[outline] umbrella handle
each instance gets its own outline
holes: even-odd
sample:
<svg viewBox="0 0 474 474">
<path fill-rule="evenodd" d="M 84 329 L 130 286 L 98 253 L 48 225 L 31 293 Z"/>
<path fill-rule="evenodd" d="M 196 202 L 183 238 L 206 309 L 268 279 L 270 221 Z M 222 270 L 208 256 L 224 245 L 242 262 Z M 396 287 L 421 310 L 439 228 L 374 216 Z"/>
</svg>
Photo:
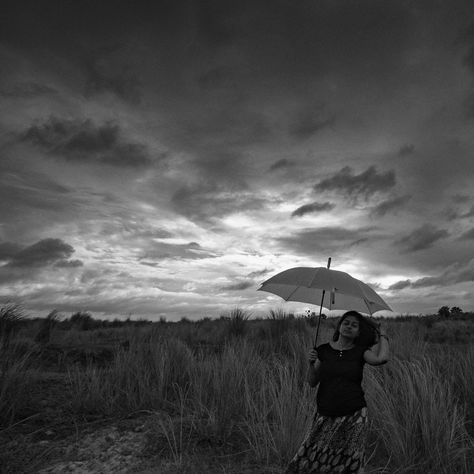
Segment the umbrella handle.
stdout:
<svg viewBox="0 0 474 474">
<path fill-rule="evenodd" d="M 325 295 L 325 290 L 323 290 L 322 295 L 320 306 L 320 308 L 318 322 L 315 339 L 314 346 L 316 349 L 318 337 L 319 333 L 320 323 L 321 323 L 322 309 L 323 304 Z M 328 260 L 327 265 L 327 269 L 329 269 L 331 264 L 331 257 L 329 257 Z"/>
</svg>

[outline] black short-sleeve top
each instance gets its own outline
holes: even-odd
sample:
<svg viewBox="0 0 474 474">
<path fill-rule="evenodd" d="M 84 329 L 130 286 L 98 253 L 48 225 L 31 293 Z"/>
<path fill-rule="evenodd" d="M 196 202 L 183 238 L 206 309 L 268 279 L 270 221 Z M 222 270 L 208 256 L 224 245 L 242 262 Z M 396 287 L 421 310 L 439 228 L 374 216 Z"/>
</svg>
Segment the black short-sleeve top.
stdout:
<svg viewBox="0 0 474 474">
<path fill-rule="evenodd" d="M 365 363 L 363 355 L 368 348 L 357 346 L 351 349 L 340 351 L 331 347 L 328 342 L 317 347 L 318 357 L 321 362 L 320 381 L 317 396 L 317 403 L 318 411 L 321 415 L 334 417 L 339 416 L 349 415 L 366 406 L 366 403 L 361 384 L 363 376 L 363 368 Z"/>
</svg>

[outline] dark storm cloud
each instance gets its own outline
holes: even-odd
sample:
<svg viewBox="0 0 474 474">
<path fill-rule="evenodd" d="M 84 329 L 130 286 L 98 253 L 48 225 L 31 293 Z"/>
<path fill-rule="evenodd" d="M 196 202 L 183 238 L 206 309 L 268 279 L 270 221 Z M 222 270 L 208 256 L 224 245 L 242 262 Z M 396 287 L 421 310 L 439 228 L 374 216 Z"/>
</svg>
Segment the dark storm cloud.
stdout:
<svg viewBox="0 0 474 474">
<path fill-rule="evenodd" d="M 315 252 L 319 252 L 332 253 L 336 251 L 342 252 L 350 247 L 360 244 L 369 240 L 373 240 L 377 238 L 377 234 L 374 232 L 378 229 L 374 227 L 367 227 L 355 229 L 349 229 L 341 227 L 325 227 L 317 229 L 305 229 L 294 234 L 277 238 L 276 241 L 286 250 L 301 255 L 314 257 Z"/>
<path fill-rule="evenodd" d="M 469 210 L 465 212 L 460 214 L 459 217 L 462 218 L 467 218 L 474 217 L 474 206 L 473 204 Z"/>
<path fill-rule="evenodd" d="M 73 260 L 66 261 L 68 260 L 62 260 L 56 263 L 54 266 L 60 268 L 74 268 L 81 267 L 84 265 L 82 261 L 77 259 Z"/>
<path fill-rule="evenodd" d="M 66 210 L 72 204 L 71 190 L 57 182 L 48 176 L 30 171 L 20 171 L 20 170 L 4 168 L 0 165 L 0 210 L 1 214 L 4 218 L 13 217 L 19 212 L 23 214 L 28 211 L 35 211 L 39 210 L 48 211 L 59 211 Z"/>
<path fill-rule="evenodd" d="M 474 73 L 474 23 L 473 21 L 463 34 L 462 36 L 463 42 L 467 47 L 467 51 L 464 57 L 464 62 L 467 67 Z"/>
<path fill-rule="evenodd" d="M 473 259 L 465 264 L 460 264 L 458 263 L 454 264 L 448 268 L 442 273 L 436 276 L 428 276 L 413 281 L 407 280 L 397 282 L 389 287 L 390 290 L 398 290 L 408 288 L 414 288 L 412 289 L 452 285 L 460 283 L 464 283 L 474 281 L 474 259 Z"/>
<path fill-rule="evenodd" d="M 463 233 L 459 238 L 461 240 L 474 240 L 474 227 L 469 230 Z"/>
<path fill-rule="evenodd" d="M 141 99 L 141 93 L 140 82 L 136 76 L 130 68 L 126 66 L 121 66 L 119 70 L 114 73 L 110 70 L 110 67 L 100 67 L 97 61 L 92 61 L 86 64 L 87 78 L 86 80 L 85 91 L 86 96 L 89 96 L 105 92 L 111 92 L 123 100 L 137 105 Z"/>
<path fill-rule="evenodd" d="M 267 274 L 272 271 L 266 268 L 264 269 L 259 271 L 255 271 L 248 274 L 247 277 L 250 278 L 255 278 L 263 276 Z"/>
<path fill-rule="evenodd" d="M 304 1 L 290 4 L 278 0 L 270 3 L 264 2 L 207 2 L 199 9 L 198 20 L 204 38 L 209 38 L 208 42 L 217 48 L 236 45 L 243 49 L 248 57 L 252 49 L 253 61 L 248 65 L 256 74 L 263 73 L 265 69 L 283 82 L 288 76 L 283 76 L 284 72 L 292 71 L 291 77 L 295 80 L 308 74 L 321 75 L 330 67 L 334 69 L 368 69 L 375 73 L 385 69 L 389 63 L 398 57 L 398 50 L 408 43 L 411 31 L 412 13 L 397 2 L 385 2 L 383 8 L 372 2 L 342 3 Z"/>
<path fill-rule="evenodd" d="M 241 291 L 252 287 L 256 285 L 254 281 L 243 281 L 236 283 L 227 285 L 220 287 L 221 292 L 222 291 Z"/>
<path fill-rule="evenodd" d="M 456 195 L 452 196 L 452 201 L 456 203 L 465 203 L 470 201 L 471 199 L 472 198 L 468 195 L 462 194 L 454 194 Z"/>
<path fill-rule="evenodd" d="M 83 272 L 80 279 L 81 283 L 95 282 L 107 276 L 111 276 L 111 270 L 106 268 L 103 268 L 99 269 L 88 269 Z"/>
<path fill-rule="evenodd" d="M 45 2 L 17 0 L 1 7 L 6 20 L 0 29 L 2 69 L 9 68 L 8 82 L 0 82 L 1 89 L 14 94 L 1 120 L 13 129 L 30 126 L 30 117 L 50 114 L 75 119 L 63 134 L 44 129 L 46 123 L 36 123 L 36 135 L 16 150 L 26 169 L 31 162 L 39 170 L 52 169 L 59 161 L 44 160 L 46 153 L 70 162 L 57 167 L 65 184 L 84 182 L 95 172 L 91 185 L 106 189 L 113 185 L 123 198 L 124 214 L 84 197 L 82 189 L 64 193 L 11 185 L 11 200 L 3 187 L 1 216 L 12 229 L 3 233 L 5 240 L 28 239 L 28 232 L 39 232 L 35 224 L 62 229 L 66 214 L 61 212 L 68 204 L 68 229 L 78 229 L 75 239 L 113 239 L 116 259 L 131 265 L 126 255 L 141 255 L 142 237 L 134 229 L 124 230 L 134 210 L 142 209 L 134 222 L 152 220 L 160 226 L 169 216 L 165 197 L 174 194 L 172 204 L 178 213 L 193 217 L 203 229 L 228 213 L 265 208 L 267 202 L 258 196 L 272 195 L 282 183 L 285 190 L 321 180 L 342 167 L 341 158 L 346 156 L 349 172 L 327 192 L 302 202 L 336 200 L 335 192 L 353 201 L 371 199 L 365 210 L 381 217 L 402 208 L 394 194 L 413 194 L 410 218 L 426 210 L 422 222 L 436 222 L 428 210 L 444 209 L 454 189 L 470 189 L 472 153 L 468 131 L 458 128 L 460 95 L 474 92 L 466 89 L 466 76 L 474 70 L 474 23 L 460 53 L 452 39 L 472 18 L 473 0 L 448 2 L 303 0 L 299 1 L 201 0 L 142 2 L 118 1 Z M 275 243 L 314 258 L 314 251 L 336 248 L 365 264 L 377 257 L 383 270 L 416 269 L 418 275 L 428 275 L 463 252 L 468 253 L 470 240 L 445 242 L 446 252 L 407 253 L 389 244 L 407 224 L 395 218 L 378 235 L 370 229 L 305 232 Z M 149 200 L 153 172 L 138 181 L 122 175 L 118 190 L 116 173 L 99 170 L 112 163 L 128 171 L 130 154 L 144 167 L 151 163 L 150 149 L 158 142 L 176 156 L 167 171 L 153 181 L 154 201 Z M 207 250 L 183 246 L 150 248 L 150 265 L 163 256 L 185 259 Z M 368 159 L 389 146 L 400 191 L 383 176 L 391 166 Z M 108 117 L 122 117 L 151 144 L 144 149 L 141 139 L 131 138 L 121 126 L 98 121 L 106 110 Z M 107 306 L 115 296 L 107 296 L 108 278 L 104 275 L 102 285 L 86 290 L 107 300 L 106 305 L 94 296 L 94 304 Z M 32 81 L 57 88 L 59 95 L 34 86 L 15 89 L 11 84 Z M 317 110 L 307 112 L 307 104 L 327 103 L 327 114 Z M 300 168 L 287 172 L 293 161 L 277 160 L 283 156 L 299 159 Z M 440 147 L 440 141 L 458 137 L 461 145 Z M 124 234 L 135 244 L 120 254 Z M 405 236 L 407 249 L 424 239 Z M 469 214 L 468 207 L 455 205 L 456 216 Z M 470 227 L 458 221 L 455 239 Z M 333 218 L 361 216 L 358 208 Z M 371 163 L 379 165 L 372 175 L 361 176 Z M 80 160 L 98 165 L 93 167 L 70 166 Z M 265 232 L 264 212 L 255 232 Z M 466 55 L 464 72 L 459 66 L 461 54 Z M 438 128 L 426 121 L 436 116 Z M 104 133 L 112 141 L 108 145 L 101 140 Z M 84 117 L 96 122 L 84 127 Z M 14 232 L 21 222 L 26 232 Z M 314 156 L 320 157 L 316 176 Z M 156 308 L 156 298 L 145 303 Z M 120 303 L 111 302 L 120 312 Z"/>
<path fill-rule="evenodd" d="M 197 79 L 197 82 L 201 89 L 205 91 L 213 91 L 225 89 L 233 89 L 237 90 L 238 88 L 237 80 L 235 72 L 231 68 L 224 66 L 217 66 L 219 67 L 214 67 L 199 75 Z"/>
<path fill-rule="evenodd" d="M 112 222 L 105 222 L 101 230 L 101 234 L 105 236 L 109 235 L 120 234 L 130 236 L 134 238 L 149 240 L 154 239 L 167 239 L 175 237 L 173 234 L 165 229 L 152 227 L 145 221 L 131 221 L 128 216 L 122 216 L 122 219 L 116 219 Z"/>
<path fill-rule="evenodd" d="M 190 218 L 208 220 L 214 220 L 235 212 L 262 209 L 268 202 L 246 189 L 239 188 L 239 186 L 231 187 L 216 183 L 205 183 L 200 186 L 184 187 L 177 190 L 174 194 L 171 201 L 175 211 Z"/>
<path fill-rule="evenodd" d="M 196 3 L 197 9 L 197 17 L 198 33 L 202 40 L 213 48 L 220 48 L 232 42 L 238 33 L 238 27 L 235 18 L 229 14 L 229 4 L 226 2 L 215 2 L 208 0 Z M 235 11 L 236 8 L 231 9 Z"/>
<path fill-rule="evenodd" d="M 445 119 L 436 124 L 436 130 L 429 132 L 433 134 L 429 143 L 425 142 L 423 147 L 417 148 L 416 159 L 407 160 L 404 167 L 400 171 L 404 177 L 403 181 L 410 180 L 410 174 L 416 182 L 416 189 L 412 189 L 412 193 L 417 195 L 418 200 L 423 200 L 432 206 L 436 203 L 444 202 L 452 197 L 452 193 L 464 192 L 471 189 L 472 176 L 474 172 L 474 162 L 472 158 L 472 146 L 469 140 L 464 140 L 451 136 L 445 137 Z M 440 134 L 439 138 L 434 136 Z"/>
<path fill-rule="evenodd" d="M 8 98 L 23 98 L 27 99 L 41 96 L 57 94 L 57 90 L 51 87 L 44 84 L 28 81 L 30 82 L 22 82 L 0 90 L 0 96 Z"/>
<path fill-rule="evenodd" d="M 267 142 L 272 133 L 262 112 L 253 110 L 242 101 L 235 104 L 226 105 L 226 101 L 212 98 L 209 103 L 187 107 L 185 112 L 175 119 L 175 111 L 169 111 L 171 117 L 170 126 L 164 132 L 166 136 L 165 141 L 171 148 L 185 152 L 187 163 L 185 173 L 188 177 L 193 177 L 192 181 L 213 182 L 233 188 L 245 188 L 255 166 L 255 159 L 248 150 L 254 146 L 262 145 Z M 196 184 L 188 184 L 188 186 L 196 187 Z"/>
<path fill-rule="evenodd" d="M 0 161 L 0 191 L 7 186 L 10 193 L 15 189 L 19 189 L 18 193 L 13 197 L 16 199 L 21 199 L 21 193 L 26 193 L 30 192 L 37 198 L 42 193 L 49 191 L 58 199 L 64 199 L 67 194 L 71 193 L 71 189 L 61 183 L 49 174 L 37 171 L 32 167 L 26 167 L 22 161 L 12 158 L 5 154 Z"/>
<path fill-rule="evenodd" d="M 90 200 L 78 190 L 65 186 L 51 173 L 38 172 L 21 160 L 11 160 L 15 163 L 0 163 L 0 213 L 4 238 L 10 240 L 14 239 L 18 242 L 25 243 L 36 240 L 42 229 L 46 230 L 61 223 L 77 221 L 81 211 L 92 209 L 89 205 Z"/>
<path fill-rule="evenodd" d="M 471 119 L 474 118 L 474 93 L 472 93 L 465 99 L 464 104 L 465 114 L 467 119 Z"/>
<path fill-rule="evenodd" d="M 474 74 L 474 22 L 472 22 L 468 28 L 462 33 L 462 38 L 460 42 L 467 50 L 464 56 L 464 62 L 465 66 L 469 69 L 472 74 Z M 466 97 L 465 102 L 465 109 L 468 120 L 474 118 L 474 85 L 472 85 L 470 94 Z"/>
<path fill-rule="evenodd" d="M 226 185 L 236 186 L 240 188 L 246 187 L 245 181 L 246 171 L 245 159 L 241 154 L 223 149 L 218 146 L 209 151 L 201 150 L 200 154 L 192 163 L 196 171 L 203 179 L 212 181 L 216 180 L 220 183 L 226 183 Z"/>
<path fill-rule="evenodd" d="M 12 259 L 14 255 L 16 255 L 22 248 L 19 244 L 12 242 L 1 242 L 0 245 L 0 261 L 3 261 Z"/>
<path fill-rule="evenodd" d="M 241 279 L 235 283 L 228 284 L 220 287 L 219 290 L 222 291 L 240 291 L 248 289 L 254 287 L 259 286 L 255 283 L 255 279 L 262 277 L 267 274 L 272 270 L 265 269 L 258 271 L 250 272 L 245 278 Z"/>
<path fill-rule="evenodd" d="M 242 146 L 267 140 L 275 134 L 275 125 L 260 112 L 268 103 L 291 100 L 303 112 L 288 115 L 287 122 L 276 126 L 300 138 L 308 137 L 331 124 L 335 118 L 314 106 L 310 111 L 302 105 L 321 100 L 318 80 L 335 81 L 335 87 L 349 75 L 354 83 L 377 85 L 378 78 L 385 88 L 387 80 L 396 83 L 397 77 L 387 71 L 396 71 L 413 34 L 417 16 L 411 7 L 394 2 L 384 2 L 383 8 L 372 1 L 362 1 L 356 4 L 304 1 L 291 4 L 283 0 L 271 2 L 191 1 L 133 5 L 126 2 L 88 2 L 84 5 L 68 4 L 67 8 L 40 8 L 33 2 L 30 8 L 12 7 L 9 24 L 3 35 L 13 44 L 32 49 L 44 47 L 83 67 L 91 93 L 109 90 L 127 100 L 137 94 L 137 83 L 143 84 L 142 98 L 157 94 L 159 111 L 165 118 L 167 138 L 178 148 L 190 150 L 201 158 L 204 174 L 210 151 L 220 153 L 230 149 L 229 144 Z M 220 94 L 200 97 L 203 88 L 206 92 L 218 90 Z M 197 78 L 198 88 L 191 88 L 192 78 Z M 220 168 L 209 166 L 211 172 Z"/>
<path fill-rule="evenodd" d="M 73 247 L 60 239 L 48 238 L 39 241 L 32 245 L 22 249 L 9 257 L 7 267 L 26 268 L 32 268 L 45 267 L 54 264 L 67 264 L 67 260 L 75 251 Z"/>
<path fill-rule="evenodd" d="M 310 137 L 316 133 L 334 124 L 335 118 L 331 116 L 328 117 L 324 110 L 317 108 L 314 110 L 307 110 L 301 111 L 290 126 L 290 135 L 298 139 L 305 139 Z"/>
<path fill-rule="evenodd" d="M 9 18 L 0 38 L 17 48 L 36 50 L 44 48 L 77 63 L 84 63 L 84 56 L 95 56 L 98 45 L 146 43 L 161 61 L 159 72 L 153 71 L 160 80 L 164 75 L 175 83 L 187 76 L 187 66 L 197 58 L 203 61 L 207 70 L 235 65 L 248 76 L 240 84 L 241 91 L 256 81 L 262 89 L 281 93 L 283 88 L 288 91 L 300 90 L 301 95 L 308 97 L 308 78 L 324 78 L 329 70 L 345 76 L 350 71 L 351 80 L 366 84 L 367 76 L 375 86 L 378 80 L 385 87 L 390 80 L 395 84 L 397 79 L 390 71 L 396 71 L 416 33 L 416 25 L 422 16 L 411 5 L 396 1 L 387 1 L 382 4 L 369 0 L 362 0 L 356 3 L 306 0 L 290 3 L 285 0 L 275 0 L 271 2 L 235 1 L 179 1 L 173 2 L 92 2 L 68 3 L 66 9 L 61 2 L 48 2 L 48 8 L 37 2 L 17 2 L 8 6 L 5 16 Z M 111 81 L 102 70 L 99 79 L 94 81 L 100 88 Z"/>
<path fill-rule="evenodd" d="M 411 199 L 411 196 L 400 196 L 398 197 L 394 197 L 383 201 L 377 205 L 370 211 L 370 215 L 376 217 L 381 217 L 386 215 L 386 214 L 395 212 L 403 207 L 404 204 Z"/>
<path fill-rule="evenodd" d="M 21 140 L 34 145 L 51 155 L 64 158 L 71 161 L 93 162 L 122 167 L 140 167 L 150 165 L 151 161 L 144 146 L 140 144 L 124 141 L 119 127 L 116 123 L 110 122 L 99 125 L 88 119 L 84 120 L 67 120 L 52 116 L 49 120 L 37 125 L 32 125 L 21 135 Z"/>
<path fill-rule="evenodd" d="M 452 207 L 448 207 L 445 213 L 448 220 L 465 219 L 469 218 L 474 217 L 474 204 L 468 210 L 464 209 L 456 209 Z M 467 197 L 464 200 L 463 196 L 459 196 L 452 200 L 461 204 L 463 204 L 471 198 Z"/>
<path fill-rule="evenodd" d="M 370 166 L 367 170 L 355 175 L 351 167 L 346 166 L 332 176 L 321 181 L 314 186 L 315 191 L 334 191 L 340 193 L 349 198 L 354 199 L 363 198 L 367 200 L 373 195 L 380 192 L 387 192 L 396 185 L 395 172 L 392 170 L 385 172 L 378 172 L 375 166 Z"/>
<path fill-rule="evenodd" d="M 47 47 L 51 50 L 73 52 L 77 55 L 82 54 L 85 47 L 98 44 L 100 39 L 116 44 L 118 38 L 122 39 L 132 33 L 154 28 L 156 32 L 167 31 L 174 26 L 167 23 L 171 19 L 178 19 L 179 9 L 171 2 L 141 2 L 134 4 L 123 0 L 98 2 L 92 1 L 70 2 L 66 5 L 60 0 L 51 0 L 46 7 L 43 3 L 32 0 L 20 0 L 13 2 L 9 2 L 5 9 L 5 14 L 9 21 L 3 23 L 0 39 L 20 47 Z"/>
<path fill-rule="evenodd" d="M 297 164 L 296 163 L 295 161 L 284 158 L 279 160 L 275 162 L 269 167 L 269 171 L 275 171 L 281 169 L 285 169 L 293 167 Z"/>
<path fill-rule="evenodd" d="M 456 220 L 459 216 L 457 211 L 451 207 L 450 207 L 445 210 L 444 214 L 446 217 L 448 221 Z"/>
<path fill-rule="evenodd" d="M 415 149 L 415 146 L 412 144 L 406 144 L 401 147 L 398 152 L 398 156 L 405 157 L 403 156 L 408 156 L 414 153 Z"/>
<path fill-rule="evenodd" d="M 388 290 L 401 290 L 407 288 L 408 288 L 411 286 L 411 282 L 408 278 L 407 280 L 402 280 L 395 283 L 389 286 Z"/>
<path fill-rule="evenodd" d="M 449 232 L 444 229 L 440 229 L 429 223 L 423 225 L 395 242 L 395 244 L 399 246 L 407 252 L 414 252 L 430 248 L 438 241 L 449 236 Z"/>
<path fill-rule="evenodd" d="M 191 242 L 184 244 L 174 244 L 163 242 L 154 242 L 149 244 L 140 259 L 140 260 L 149 264 L 155 261 L 159 261 L 167 259 L 190 260 L 208 258 L 212 258 L 216 256 L 216 254 L 207 250 L 202 248 L 197 242 Z"/>
<path fill-rule="evenodd" d="M 291 217 L 299 217 L 303 216 L 307 214 L 314 213 L 329 211 L 335 208 L 335 204 L 328 202 L 321 203 L 319 202 L 312 202 L 314 203 L 304 205 L 298 208 L 292 212 Z"/>
<path fill-rule="evenodd" d="M 192 152 L 196 153 L 201 157 L 196 161 L 205 165 L 207 161 L 221 161 L 226 157 L 235 160 L 241 149 L 253 144 L 261 144 L 271 138 L 273 132 L 267 121 L 266 117 L 259 111 L 255 111 L 243 101 L 239 103 L 232 103 L 227 106 L 223 103 L 213 107 L 209 111 L 188 109 L 187 114 L 180 118 L 175 130 L 178 135 L 178 144 L 187 146 Z M 218 170 L 220 165 L 216 162 Z M 207 106 L 203 104 L 203 110 Z"/>
</svg>

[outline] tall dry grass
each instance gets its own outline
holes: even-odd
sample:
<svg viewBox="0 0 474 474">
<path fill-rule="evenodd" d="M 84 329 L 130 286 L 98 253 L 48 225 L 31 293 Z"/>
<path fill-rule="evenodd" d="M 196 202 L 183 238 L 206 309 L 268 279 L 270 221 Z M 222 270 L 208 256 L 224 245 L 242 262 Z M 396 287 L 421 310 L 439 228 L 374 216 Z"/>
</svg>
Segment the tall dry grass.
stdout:
<svg viewBox="0 0 474 474">
<path fill-rule="evenodd" d="M 194 432 L 220 443 L 237 439 L 256 462 L 284 466 L 296 451 L 310 422 L 314 409 L 315 390 L 308 387 L 305 381 L 307 349 L 313 345 L 313 330 L 289 319 L 275 329 L 248 328 L 249 321 L 244 320 L 245 329 L 237 331 L 239 337 L 222 337 L 219 351 L 202 351 L 193 346 L 191 330 L 187 326 L 183 340 L 176 330 L 173 334 L 150 330 L 131 335 L 129 350 L 120 350 L 109 367 L 100 369 L 90 366 L 85 369 L 71 369 L 69 373 L 71 385 L 71 406 L 76 413 L 100 411 L 109 415 L 128 413 L 139 410 L 150 410 L 161 417 L 159 425 L 167 437 L 175 460 L 181 462 L 185 449 L 190 449 Z M 393 322 L 388 325 L 393 355 L 390 363 L 379 368 L 367 368 L 364 384 L 369 406 L 371 437 L 374 441 L 370 472 L 405 473 L 469 474 L 472 469 L 473 440 L 469 425 L 472 420 L 473 367 L 474 351 L 426 342 L 427 328 L 420 323 L 408 321 L 401 323 Z M 328 340 L 331 334 L 330 325 L 323 323 L 321 341 Z M 176 432 L 174 419 L 183 420 Z"/>
<path fill-rule="evenodd" d="M 372 430 L 377 436 L 381 450 L 389 460 L 390 472 L 406 472 L 467 473 L 467 456 L 473 447 L 465 425 L 465 410 L 457 403 L 451 386 L 442 379 L 429 359 L 423 359 L 414 361 L 395 360 L 383 371 L 372 370 L 367 373 L 367 395 L 372 421 Z"/>
<path fill-rule="evenodd" d="M 91 364 L 85 369 L 76 366 L 70 369 L 68 373 L 70 392 L 70 404 L 74 413 L 100 413 L 108 415 L 127 413 L 140 410 L 168 409 L 173 406 L 175 400 L 174 386 L 185 388 L 189 384 L 190 372 L 194 363 L 191 351 L 182 340 L 172 338 L 166 339 L 159 337 L 154 338 L 144 337 L 132 340 L 128 350 L 119 349 L 112 363 L 107 368 L 98 368 Z"/>
<path fill-rule="evenodd" d="M 33 352 L 29 351 L 19 356 L 16 355 L 15 344 L 10 344 L 6 345 L 0 341 L 0 428 L 6 427 L 18 420 L 28 403 L 28 389 L 38 376 L 38 371 L 32 368 Z"/>
</svg>

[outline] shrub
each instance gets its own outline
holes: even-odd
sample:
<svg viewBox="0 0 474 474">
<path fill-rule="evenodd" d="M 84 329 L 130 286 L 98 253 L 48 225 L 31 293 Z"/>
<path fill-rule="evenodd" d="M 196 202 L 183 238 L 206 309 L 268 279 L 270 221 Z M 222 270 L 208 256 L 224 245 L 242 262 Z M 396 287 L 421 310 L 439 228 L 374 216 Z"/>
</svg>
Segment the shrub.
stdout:
<svg viewBox="0 0 474 474">
<path fill-rule="evenodd" d="M 443 307 L 439 308 L 438 313 L 441 317 L 449 317 L 450 315 L 450 310 L 448 306 L 441 306 Z"/>
<path fill-rule="evenodd" d="M 83 331 L 90 330 L 98 326 L 98 321 L 95 321 L 90 313 L 84 312 L 76 312 L 71 316 L 70 321 L 73 326 L 78 327 L 76 328 Z M 99 324 L 100 326 L 100 321 Z"/>
<path fill-rule="evenodd" d="M 228 317 L 226 319 L 225 333 L 227 338 L 242 337 L 246 334 L 248 327 L 247 322 L 251 314 L 239 308 L 234 308 L 236 309 L 231 310 Z"/>
<path fill-rule="evenodd" d="M 36 343 L 37 342 L 41 344 L 46 344 L 50 342 L 52 329 L 57 325 L 58 321 L 58 313 L 56 309 L 48 314 L 46 318 L 41 321 L 39 329 L 34 339 Z"/>
</svg>

